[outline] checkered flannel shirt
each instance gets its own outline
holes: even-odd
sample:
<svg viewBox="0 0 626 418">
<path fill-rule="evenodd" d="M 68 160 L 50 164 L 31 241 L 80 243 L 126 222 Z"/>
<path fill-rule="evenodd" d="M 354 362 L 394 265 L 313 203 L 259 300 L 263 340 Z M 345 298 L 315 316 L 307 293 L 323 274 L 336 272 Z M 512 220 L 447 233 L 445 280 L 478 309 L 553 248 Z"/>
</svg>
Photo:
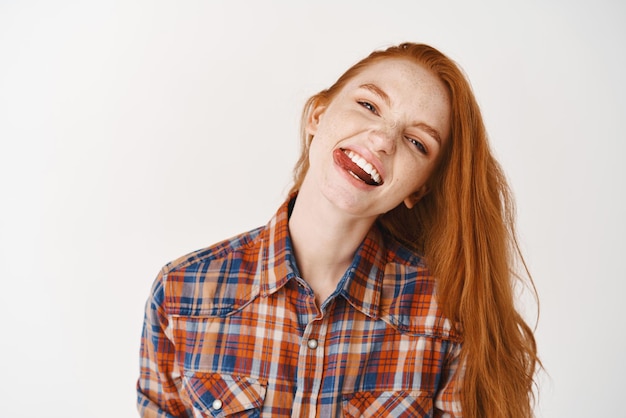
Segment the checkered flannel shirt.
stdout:
<svg viewBox="0 0 626 418">
<path fill-rule="evenodd" d="M 137 383 L 138 409 L 142 417 L 461 417 L 459 391 L 462 368 L 459 363 L 461 336 L 442 315 L 436 303 L 435 282 L 419 256 L 396 243 L 374 226 L 359 247 L 352 263 L 333 294 L 319 308 L 310 286 L 299 276 L 288 232 L 288 205 L 287 201 L 267 225 L 183 257 L 165 266 L 155 281 L 147 304 L 140 351 L 140 375 Z"/>
</svg>

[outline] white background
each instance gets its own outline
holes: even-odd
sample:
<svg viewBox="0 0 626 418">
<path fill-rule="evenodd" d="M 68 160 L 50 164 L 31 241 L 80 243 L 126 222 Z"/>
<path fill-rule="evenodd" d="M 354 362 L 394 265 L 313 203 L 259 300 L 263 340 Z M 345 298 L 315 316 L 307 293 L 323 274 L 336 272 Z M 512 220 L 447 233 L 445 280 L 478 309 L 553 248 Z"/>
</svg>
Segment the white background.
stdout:
<svg viewBox="0 0 626 418">
<path fill-rule="evenodd" d="M 623 408 L 626 342 L 624 250 L 626 171 L 624 167 L 626 104 L 626 5 L 608 0 L 496 2 L 438 1 L 222 1 L 0 1 L 0 415 L 4 417 L 134 417 L 139 344 L 144 304 L 157 271 L 169 260 L 232 235 L 266 223 L 285 196 L 298 150 L 298 120 L 305 98 L 330 85 L 348 67 L 374 49 L 408 40 L 432 44 L 460 63 L 470 79 L 482 108 L 495 152 L 505 168 L 517 198 L 520 239 L 540 295 L 541 311 L 536 336 L 547 373 L 540 375 L 539 417 L 626 416 Z M 531 300 L 522 298 L 528 321 L 537 318 Z"/>
</svg>

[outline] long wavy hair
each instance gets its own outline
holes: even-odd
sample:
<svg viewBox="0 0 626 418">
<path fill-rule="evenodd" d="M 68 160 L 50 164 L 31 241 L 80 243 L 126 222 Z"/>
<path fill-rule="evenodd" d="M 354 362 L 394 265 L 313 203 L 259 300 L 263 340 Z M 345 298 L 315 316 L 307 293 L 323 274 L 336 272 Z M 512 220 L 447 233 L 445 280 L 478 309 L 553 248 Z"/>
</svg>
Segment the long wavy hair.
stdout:
<svg viewBox="0 0 626 418">
<path fill-rule="evenodd" d="M 533 415 L 535 371 L 541 366 L 532 330 L 515 308 L 515 285 L 518 280 L 525 277 L 536 298 L 536 291 L 516 239 L 514 202 L 501 167 L 492 154 L 480 110 L 469 82 L 458 65 L 435 48 L 424 44 L 403 43 L 383 50 L 375 51 L 346 71 L 333 86 L 316 94 L 307 101 L 303 110 L 301 128 L 302 153 L 294 168 L 294 181 L 290 193 L 298 192 L 309 167 L 308 157 L 312 136 L 306 133 L 305 126 L 310 113 L 317 104 L 330 102 L 347 82 L 372 63 L 392 58 L 408 59 L 428 69 L 441 80 L 448 90 L 451 103 L 451 133 L 444 145 L 437 165 L 428 182 L 430 192 L 410 210 L 402 204 L 379 217 L 378 223 L 399 241 L 423 254 L 436 279 L 438 300 L 444 315 L 456 323 L 463 335 L 462 358 L 464 369 L 461 388 L 463 416 L 468 418 L 499 417 L 527 418 Z"/>
</svg>

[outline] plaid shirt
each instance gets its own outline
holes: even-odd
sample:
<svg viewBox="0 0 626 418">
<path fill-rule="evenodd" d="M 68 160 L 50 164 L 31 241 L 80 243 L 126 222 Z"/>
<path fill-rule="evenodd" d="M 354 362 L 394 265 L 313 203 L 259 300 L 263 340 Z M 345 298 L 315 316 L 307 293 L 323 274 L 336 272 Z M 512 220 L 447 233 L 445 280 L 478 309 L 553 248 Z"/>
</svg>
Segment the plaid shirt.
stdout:
<svg viewBox="0 0 626 418">
<path fill-rule="evenodd" d="M 435 282 L 419 257 L 382 234 L 377 227 L 373 227 L 356 252 L 353 262 L 333 294 L 318 308 L 312 290 L 298 274 L 288 232 L 288 206 L 286 202 L 266 227 L 254 230 L 169 263 L 158 275 L 147 303 L 141 348 L 140 375 L 137 386 L 139 411 L 142 417 L 443 417 L 460 417 L 459 378 L 454 375 L 459 368 L 460 336 L 442 315 L 435 300 Z"/>
</svg>

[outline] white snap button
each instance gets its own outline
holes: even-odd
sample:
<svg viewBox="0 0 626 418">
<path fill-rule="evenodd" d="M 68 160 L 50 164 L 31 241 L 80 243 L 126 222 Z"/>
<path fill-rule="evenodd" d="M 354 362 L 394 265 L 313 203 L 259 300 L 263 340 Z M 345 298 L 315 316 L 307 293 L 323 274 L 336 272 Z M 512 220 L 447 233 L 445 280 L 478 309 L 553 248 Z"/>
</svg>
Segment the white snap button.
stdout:
<svg viewBox="0 0 626 418">
<path fill-rule="evenodd" d="M 318 346 L 318 341 L 315 339 L 309 339 L 307 343 L 307 346 L 312 350 L 317 348 Z"/>
<path fill-rule="evenodd" d="M 212 404 L 212 408 L 215 410 L 220 410 L 222 408 L 223 404 L 223 402 L 221 400 L 217 399 L 215 400 L 214 400 Z"/>
</svg>

